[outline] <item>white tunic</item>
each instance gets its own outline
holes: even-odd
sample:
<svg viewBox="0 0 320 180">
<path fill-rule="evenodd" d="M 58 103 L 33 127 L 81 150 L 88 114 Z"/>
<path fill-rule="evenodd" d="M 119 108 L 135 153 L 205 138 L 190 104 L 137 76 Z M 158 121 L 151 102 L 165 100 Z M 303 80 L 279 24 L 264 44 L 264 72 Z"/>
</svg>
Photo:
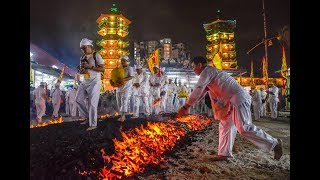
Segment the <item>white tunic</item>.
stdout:
<svg viewBox="0 0 320 180">
<path fill-rule="evenodd" d="M 139 83 L 140 87 L 137 88 L 133 86 L 133 87 L 132 91 L 133 95 L 143 96 L 147 96 L 149 93 L 149 89 L 148 76 L 146 72 L 144 70 L 140 75 L 136 75 L 132 80 L 132 84 L 137 83 Z"/>
<path fill-rule="evenodd" d="M 249 99 L 251 100 L 251 98 L 250 94 L 243 89 L 237 82 L 236 80 L 225 72 L 221 70 L 219 70 L 211 66 L 206 66 L 204 70 L 201 72 L 200 77 L 196 85 L 187 102 L 187 104 L 192 105 L 194 102 L 196 100 L 203 96 L 204 93 L 208 90 L 215 96 L 220 98 L 223 102 L 228 102 L 230 101 L 233 105 L 237 106 L 241 104 Z"/>
</svg>

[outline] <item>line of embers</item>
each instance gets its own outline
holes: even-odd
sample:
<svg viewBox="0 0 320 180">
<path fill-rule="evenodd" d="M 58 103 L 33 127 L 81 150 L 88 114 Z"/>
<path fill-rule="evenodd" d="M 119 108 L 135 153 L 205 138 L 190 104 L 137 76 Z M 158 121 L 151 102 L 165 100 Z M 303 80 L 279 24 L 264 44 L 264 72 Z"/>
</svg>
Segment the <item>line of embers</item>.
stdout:
<svg viewBox="0 0 320 180">
<path fill-rule="evenodd" d="M 184 117 L 170 119 L 166 121 L 149 121 L 144 125 L 125 131 L 121 131 L 122 139 L 121 141 L 115 138 L 113 140 L 115 149 L 114 154 L 108 155 L 107 154 L 104 149 L 100 149 L 101 154 L 104 161 L 104 166 L 99 170 L 80 171 L 79 174 L 84 175 L 82 176 L 94 175 L 99 179 L 120 179 L 133 176 L 137 173 L 143 173 L 148 165 L 158 165 L 161 163 L 165 162 L 164 154 L 174 148 L 180 140 L 190 132 L 199 131 L 205 129 L 208 125 L 212 123 L 212 119 L 198 115 L 189 115 Z"/>
</svg>

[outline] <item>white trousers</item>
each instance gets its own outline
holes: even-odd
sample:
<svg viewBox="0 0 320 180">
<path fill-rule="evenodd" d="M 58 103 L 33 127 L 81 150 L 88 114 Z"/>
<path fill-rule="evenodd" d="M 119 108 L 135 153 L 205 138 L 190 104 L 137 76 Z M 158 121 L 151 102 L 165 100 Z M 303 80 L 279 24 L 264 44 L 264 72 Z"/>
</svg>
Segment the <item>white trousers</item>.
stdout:
<svg viewBox="0 0 320 180">
<path fill-rule="evenodd" d="M 253 108 L 254 120 L 256 120 L 260 119 L 260 117 L 261 111 L 260 113 L 261 109 L 261 104 L 253 102 Z"/>
<path fill-rule="evenodd" d="M 54 108 L 52 116 L 57 117 L 58 117 L 58 115 L 60 107 L 60 102 L 56 103 L 53 103 L 53 108 Z"/>
<path fill-rule="evenodd" d="M 139 110 L 141 99 L 143 104 L 145 114 L 148 115 L 150 115 L 150 108 L 149 103 L 148 96 L 141 96 L 135 95 L 134 98 L 133 116 L 138 117 L 139 117 Z"/>
<path fill-rule="evenodd" d="M 37 114 L 37 119 L 38 117 L 41 121 L 42 120 L 42 116 L 45 114 L 46 108 L 45 102 L 35 102 Z"/>
<path fill-rule="evenodd" d="M 175 112 L 174 104 L 173 103 L 174 95 L 169 95 L 171 96 L 167 96 L 166 104 L 166 108 L 167 112 Z"/>
<path fill-rule="evenodd" d="M 268 152 L 272 151 L 278 142 L 277 139 L 268 134 L 264 131 L 253 124 L 252 123 L 250 108 L 251 103 L 249 99 L 247 102 L 245 102 L 238 106 L 233 106 L 231 116 L 228 120 L 220 122 L 219 127 L 219 140 L 218 155 L 228 156 L 232 156 L 232 150 L 236 134 L 235 128 L 239 133 L 239 134 L 243 136 L 263 151 Z"/>
<path fill-rule="evenodd" d="M 272 101 L 270 101 L 269 104 L 270 104 L 271 118 L 277 118 L 277 110 L 278 102 Z"/>
<path fill-rule="evenodd" d="M 128 89 L 128 90 L 116 92 L 116 99 L 118 107 L 120 114 L 124 113 L 128 113 L 129 107 L 129 101 L 130 89 Z"/>
<path fill-rule="evenodd" d="M 165 112 L 167 112 L 166 103 L 167 105 L 166 101 L 167 103 L 167 94 L 165 94 L 165 95 L 161 97 L 161 102 L 160 111 Z"/>
<path fill-rule="evenodd" d="M 69 101 L 68 105 L 69 103 L 70 115 L 72 116 L 76 116 L 77 112 L 77 105 L 76 101 Z"/>
<path fill-rule="evenodd" d="M 262 103 L 261 109 L 260 113 L 261 111 L 261 117 L 267 116 L 266 115 L 266 111 L 267 113 L 266 106 L 266 102 L 264 103 Z"/>
<path fill-rule="evenodd" d="M 151 87 L 150 90 L 150 103 L 151 101 L 150 105 L 151 109 L 150 107 L 151 113 L 157 114 L 155 115 L 159 114 L 160 110 L 160 106 L 162 105 L 153 106 L 153 102 L 157 99 L 160 98 L 160 87 Z"/>
<path fill-rule="evenodd" d="M 178 111 L 186 102 L 186 98 L 179 98 L 177 99 L 178 101 L 178 109 L 177 107 Z"/>
<path fill-rule="evenodd" d="M 67 115 L 68 115 L 72 114 L 70 112 L 69 103 L 67 101 L 65 104 L 65 110 Z"/>
<path fill-rule="evenodd" d="M 83 83 L 80 84 L 77 91 L 76 96 L 76 100 L 77 106 L 81 115 L 89 119 L 89 126 L 97 126 L 97 109 L 99 101 L 100 93 L 100 87 L 101 81 L 99 78 L 95 78 L 89 82 Z M 88 97 L 88 104 L 84 103 L 84 99 Z"/>
</svg>

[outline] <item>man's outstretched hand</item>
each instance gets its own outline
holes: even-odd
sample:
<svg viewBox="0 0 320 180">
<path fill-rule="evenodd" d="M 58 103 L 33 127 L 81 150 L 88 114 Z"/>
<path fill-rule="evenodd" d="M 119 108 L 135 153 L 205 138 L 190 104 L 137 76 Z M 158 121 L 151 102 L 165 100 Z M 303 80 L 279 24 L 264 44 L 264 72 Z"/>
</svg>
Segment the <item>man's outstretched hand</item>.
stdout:
<svg viewBox="0 0 320 180">
<path fill-rule="evenodd" d="M 176 116 L 176 117 L 180 117 L 184 116 L 188 114 L 188 108 L 187 108 L 184 106 L 182 106 L 179 110 Z"/>
</svg>

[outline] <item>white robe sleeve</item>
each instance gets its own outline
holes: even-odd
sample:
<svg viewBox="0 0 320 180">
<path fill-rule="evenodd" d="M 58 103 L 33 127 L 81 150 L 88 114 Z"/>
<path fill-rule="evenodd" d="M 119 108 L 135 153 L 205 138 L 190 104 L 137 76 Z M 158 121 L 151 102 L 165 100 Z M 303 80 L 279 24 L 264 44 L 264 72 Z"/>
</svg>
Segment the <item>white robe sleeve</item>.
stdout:
<svg viewBox="0 0 320 180">
<path fill-rule="evenodd" d="M 141 82 L 140 83 L 139 82 L 140 86 L 145 86 L 146 84 L 147 82 L 148 84 L 148 78 L 146 73 L 144 71 L 143 74 L 143 78 Z"/>
<path fill-rule="evenodd" d="M 200 98 L 204 96 L 204 94 L 209 90 L 206 90 L 207 85 L 208 86 L 212 79 L 212 74 L 205 70 L 210 70 L 208 69 L 204 69 L 202 73 L 201 72 L 200 77 L 196 85 L 194 90 L 189 97 L 189 98 L 186 103 L 187 104 L 190 106 L 192 106 L 193 105 L 195 101 L 199 100 Z"/>
<path fill-rule="evenodd" d="M 127 78 L 128 77 L 134 76 L 134 72 L 132 67 L 131 67 L 127 70 L 129 70 Z"/>
<path fill-rule="evenodd" d="M 98 53 L 96 53 L 96 58 L 98 66 L 99 65 L 103 65 L 104 63 L 102 56 Z"/>
</svg>

